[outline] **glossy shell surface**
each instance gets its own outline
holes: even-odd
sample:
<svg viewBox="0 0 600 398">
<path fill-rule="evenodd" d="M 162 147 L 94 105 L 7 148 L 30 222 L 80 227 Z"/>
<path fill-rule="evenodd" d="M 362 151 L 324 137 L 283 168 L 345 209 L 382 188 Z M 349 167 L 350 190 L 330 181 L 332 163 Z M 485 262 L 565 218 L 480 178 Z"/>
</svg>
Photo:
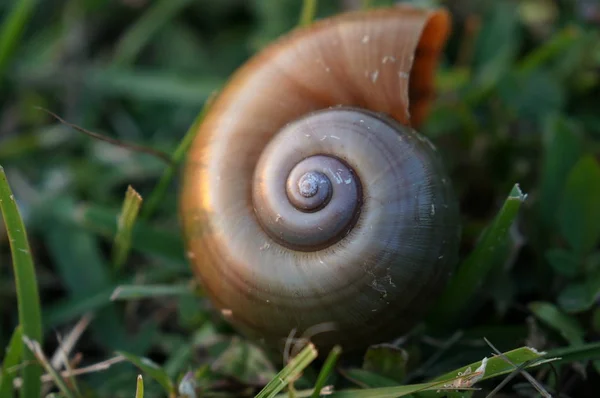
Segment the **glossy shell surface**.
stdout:
<svg viewBox="0 0 600 398">
<path fill-rule="evenodd" d="M 281 349 L 290 333 L 309 335 L 320 349 L 341 343 L 347 351 L 393 338 L 409 330 L 422 318 L 455 266 L 459 240 L 458 207 L 439 155 L 429 141 L 412 129 L 425 118 L 433 92 L 433 74 L 450 25 L 446 11 L 396 7 L 388 9 L 348 13 L 318 22 L 306 29 L 293 31 L 258 54 L 236 72 L 211 107 L 190 150 L 184 176 L 180 209 L 190 263 L 212 302 L 231 323 L 250 336 Z M 289 203 L 289 176 L 298 164 L 314 156 L 315 166 L 311 164 L 298 175 L 317 170 L 328 178 L 331 192 L 312 209 L 299 209 Z M 303 185 L 303 196 L 312 197 L 318 187 L 328 189 L 322 179 Z M 337 205 L 351 213 L 329 211 Z"/>
</svg>

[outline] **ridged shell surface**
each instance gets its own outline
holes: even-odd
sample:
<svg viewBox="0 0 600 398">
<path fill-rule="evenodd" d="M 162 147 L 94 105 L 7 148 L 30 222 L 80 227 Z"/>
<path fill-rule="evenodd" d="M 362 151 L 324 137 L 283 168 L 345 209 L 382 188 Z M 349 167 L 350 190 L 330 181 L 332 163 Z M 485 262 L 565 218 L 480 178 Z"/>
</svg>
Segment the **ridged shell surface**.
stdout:
<svg viewBox="0 0 600 398">
<path fill-rule="evenodd" d="M 445 11 L 398 7 L 340 15 L 288 34 L 258 54 L 236 72 L 211 107 L 190 150 L 184 174 L 180 212 L 190 261 L 208 296 L 230 322 L 245 333 L 280 348 L 293 329 L 297 337 L 307 332 L 322 350 L 339 343 L 348 350 L 391 339 L 409 330 L 424 315 L 456 264 L 459 237 L 458 206 L 440 156 L 429 141 L 412 129 L 425 118 L 433 91 L 432 77 L 449 28 L 449 17 Z M 306 199 L 301 196 L 287 204 L 294 186 L 305 187 L 301 194 L 310 197 L 320 189 L 331 189 L 328 194 L 302 208 L 295 207 Z M 308 164 L 298 175 L 320 178 L 301 186 L 290 180 L 302 161 Z"/>
</svg>

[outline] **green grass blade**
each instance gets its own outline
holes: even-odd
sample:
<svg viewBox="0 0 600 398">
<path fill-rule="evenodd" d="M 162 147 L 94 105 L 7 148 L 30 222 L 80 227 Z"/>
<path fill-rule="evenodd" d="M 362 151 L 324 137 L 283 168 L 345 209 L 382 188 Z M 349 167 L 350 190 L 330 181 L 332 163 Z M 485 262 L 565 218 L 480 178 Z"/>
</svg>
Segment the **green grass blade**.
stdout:
<svg viewBox="0 0 600 398">
<path fill-rule="evenodd" d="M 136 388 L 135 398 L 143 398 L 144 396 L 144 388 L 143 379 L 142 375 L 138 375 L 137 379 Z"/>
<path fill-rule="evenodd" d="M 433 325 L 441 325 L 451 322 L 459 316 L 487 276 L 496 262 L 494 260 L 498 250 L 508 237 L 509 229 L 527 195 L 522 192 L 516 183 L 503 206 L 491 224 L 483 234 L 477 246 L 461 265 L 427 319 Z"/>
<path fill-rule="evenodd" d="M 537 366 L 554 360 L 554 357 L 529 347 L 521 347 L 516 349 L 503 353 L 507 358 L 517 366 L 527 362 L 531 362 L 527 368 Z M 499 356 L 495 356 L 487 360 L 486 372 L 481 380 L 486 380 L 495 377 L 507 374 L 514 370 L 513 366 L 505 361 Z M 433 381 L 445 380 L 458 377 L 459 373 L 464 375 L 468 368 L 475 369 L 481 365 L 481 360 L 467 365 L 435 378 Z"/>
<path fill-rule="evenodd" d="M 10 58 L 18 45 L 25 27 L 31 16 L 38 0 L 19 0 L 14 3 L 11 11 L 3 22 L 0 32 L 0 76 L 4 76 L 4 71 L 8 63 Z"/>
<path fill-rule="evenodd" d="M 193 295 L 194 293 L 192 288 L 188 283 L 183 285 L 122 285 L 117 287 L 111 295 L 111 300 L 127 300 L 168 296 L 172 296 Z"/>
<path fill-rule="evenodd" d="M 26 232 L 19 210 L 3 169 L 0 165 L 0 206 L 10 243 L 17 293 L 19 322 L 22 327 L 23 335 L 40 342 L 42 337 L 41 314 L 39 295 L 34 265 Z M 22 374 L 23 380 L 23 386 L 21 390 L 21 397 L 39 398 L 41 386 L 40 378 L 42 369 L 36 362 L 34 354 L 25 349 L 23 359 L 31 363 L 24 366 Z"/>
<path fill-rule="evenodd" d="M 316 12 L 317 4 L 317 0 L 304 0 L 300 17 L 298 25 L 301 27 L 309 26 L 314 20 Z"/>
<path fill-rule="evenodd" d="M 548 352 L 548 357 L 555 357 L 560 358 L 555 362 L 559 364 L 600 358 L 600 342 L 595 342 L 577 346 L 563 347 L 554 349 Z"/>
<path fill-rule="evenodd" d="M 177 167 L 184 158 L 192 143 L 198 131 L 200 126 L 210 107 L 216 94 L 212 94 L 214 95 L 206 101 L 202 109 L 188 130 L 173 154 L 172 158 L 173 164 L 167 168 L 151 194 L 142 213 L 143 218 L 149 218 L 157 209 L 161 203 L 174 176 Z"/>
<path fill-rule="evenodd" d="M 582 327 L 576 319 L 560 311 L 557 307 L 550 303 L 546 302 L 534 302 L 529 304 L 529 308 L 537 318 L 547 325 L 559 332 L 568 343 L 572 345 L 580 345 L 584 344 L 584 335 L 585 333 Z"/>
<path fill-rule="evenodd" d="M 319 398 L 321 390 L 325 387 L 325 383 L 326 383 L 329 376 L 334 370 L 335 365 L 338 359 L 341 354 L 342 350 L 340 346 L 334 346 L 323 365 L 315 383 L 314 390 L 311 398 Z"/>
<path fill-rule="evenodd" d="M 120 41 L 117 47 L 114 59 L 114 63 L 120 66 L 124 66 L 132 64 L 146 44 L 150 41 L 156 32 L 160 29 L 185 7 L 190 4 L 194 0 L 164 0 L 154 2 L 150 5 L 142 17 L 127 31 Z"/>
<path fill-rule="evenodd" d="M 19 365 L 22 358 L 23 352 L 22 328 L 19 324 L 15 329 L 11 338 L 5 354 L 0 375 L 0 398 L 13 398 L 13 382 L 16 372 L 10 369 Z"/>
<path fill-rule="evenodd" d="M 142 202 L 142 197 L 130 186 L 128 186 L 121 213 L 118 219 L 117 233 L 115 237 L 113 256 L 113 263 L 117 270 L 120 270 L 127 258 L 131 245 L 131 240 L 133 228 Z"/>
<path fill-rule="evenodd" d="M 300 374 L 318 355 L 316 348 L 312 344 L 308 344 L 300 353 L 291 360 L 254 398 L 273 398 L 291 382 L 297 378 Z"/>
<path fill-rule="evenodd" d="M 457 385 L 464 386 L 460 390 L 468 390 L 477 382 L 501 376 L 512 372 L 515 368 L 499 356 L 495 356 L 486 360 L 485 368 L 481 368 L 483 361 L 479 361 L 447 373 L 430 382 L 404 386 L 347 390 L 336 392 L 328 396 L 335 398 L 396 398 L 419 392 L 419 396 L 428 398 L 439 397 L 437 390 L 458 390 Z M 534 367 L 554 360 L 546 355 L 527 347 L 522 347 L 503 354 L 517 367 L 525 364 L 524 368 Z M 476 371 L 482 369 L 483 373 Z"/>
</svg>

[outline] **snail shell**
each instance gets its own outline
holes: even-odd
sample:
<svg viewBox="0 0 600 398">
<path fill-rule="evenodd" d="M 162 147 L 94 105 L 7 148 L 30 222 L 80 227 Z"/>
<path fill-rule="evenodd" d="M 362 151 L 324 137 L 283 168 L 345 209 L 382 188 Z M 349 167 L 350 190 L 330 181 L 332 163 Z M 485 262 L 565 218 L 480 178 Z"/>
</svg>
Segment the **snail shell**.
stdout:
<svg viewBox="0 0 600 398">
<path fill-rule="evenodd" d="M 207 114 L 187 157 L 181 199 L 181 214 L 189 259 L 209 299 L 236 328 L 249 335 L 281 349 L 293 329 L 298 336 L 306 333 L 321 351 L 339 343 L 348 351 L 394 338 L 414 326 L 422 317 L 453 270 L 457 257 L 459 238 L 459 211 L 447 173 L 432 143 L 412 129 L 425 118 L 433 91 L 433 74 L 449 31 L 450 19 L 446 11 L 398 7 L 346 13 L 316 23 L 282 37 L 242 66 L 232 77 Z"/>
</svg>

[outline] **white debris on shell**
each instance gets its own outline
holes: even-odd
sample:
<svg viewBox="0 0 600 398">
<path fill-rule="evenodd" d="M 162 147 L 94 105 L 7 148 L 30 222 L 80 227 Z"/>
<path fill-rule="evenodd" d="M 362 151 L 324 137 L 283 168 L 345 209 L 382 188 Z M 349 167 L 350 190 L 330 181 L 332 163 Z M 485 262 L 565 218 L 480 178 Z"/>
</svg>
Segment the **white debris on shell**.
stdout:
<svg viewBox="0 0 600 398">
<path fill-rule="evenodd" d="M 409 78 L 409 73 L 408 73 L 404 71 L 399 71 L 398 74 L 400 78 L 407 79 Z"/>
<path fill-rule="evenodd" d="M 232 310 L 230 309 L 222 309 L 221 312 L 223 316 L 227 317 L 231 317 L 232 315 Z"/>
<path fill-rule="evenodd" d="M 369 35 L 364 35 L 361 41 L 364 44 L 368 43 L 370 39 Z"/>
<path fill-rule="evenodd" d="M 335 179 L 338 184 L 341 184 L 343 182 L 343 178 L 341 176 L 339 172 L 337 172 L 333 174 Z"/>
<path fill-rule="evenodd" d="M 331 71 L 330 67 L 327 66 L 322 59 L 319 58 L 315 60 L 316 63 L 320 65 L 324 68 L 325 72 L 329 73 Z"/>
<path fill-rule="evenodd" d="M 389 273 L 389 268 L 387 274 L 383 276 L 378 278 L 372 270 L 366 269 L 364 270 L 373 277 L 373 281 L 371 283 L 371 287 L 375 290 L 383 294 L 383 297 L 387 297 L 387 290 L 385 286 L 386 284 L 392 287 L 396 287 L 392 280 L 391 276 Z"/>
<path fill-rule="evenodd" d="M 372 83 L 376 83 L 377 80 L 379 75 L 379 71 L 377 70 L 373 72 L 372 71 L 370 78 L 371 76 L 371 79 Z"/>
</svg>

